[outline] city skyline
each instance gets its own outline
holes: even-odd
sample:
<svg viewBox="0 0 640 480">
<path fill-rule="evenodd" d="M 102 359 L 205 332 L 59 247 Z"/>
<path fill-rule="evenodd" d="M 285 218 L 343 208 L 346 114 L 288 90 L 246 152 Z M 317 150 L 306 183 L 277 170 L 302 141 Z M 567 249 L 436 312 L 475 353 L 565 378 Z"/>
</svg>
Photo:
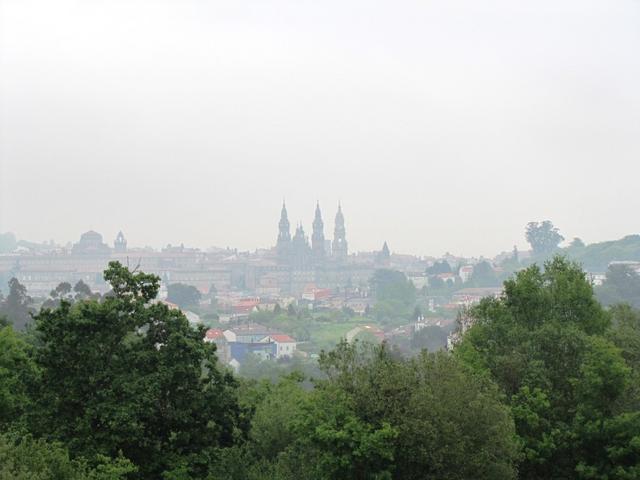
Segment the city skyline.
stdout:
<svg viewBox="0 0 640 480">
<path fill-rule="evenodd" d="M 578 236 L 588 243 L 617 238 L 640 231 L 639 222 L 627 213 L 640 210 L 636 181 L 639 174 L 640 62 L 636 47 L 640 42 L 638 2 L 579 1 L 522 3 L 503 0 L 411 3 L 394 6 L 364 2 L 292 3 L 278 0 L 258 3 L 214 2 L 89 2 L 27 0 L 3 3 L 0 36 L 0 229 L 27 239 L 69 241 L 92 227 L 110 238 L 123 229 L 134 244 L 155 246 L 183 242 L 204 248 L 213 244 L 249 250 L 272 245 L 274 207 L 287 197 L 293 221 L 310 218 L 317 199 L 327 207 L 340 198 L 349 213 L 350 242 L 354 250 L 374 250 L 386 239 L 395 251 L 435 256 L 448 251 L 466 255 L 491 255 L 516 245 L 525 249 L 524 227 L 529 221 L 551 220 L 567 238 Z"/>
</svg>

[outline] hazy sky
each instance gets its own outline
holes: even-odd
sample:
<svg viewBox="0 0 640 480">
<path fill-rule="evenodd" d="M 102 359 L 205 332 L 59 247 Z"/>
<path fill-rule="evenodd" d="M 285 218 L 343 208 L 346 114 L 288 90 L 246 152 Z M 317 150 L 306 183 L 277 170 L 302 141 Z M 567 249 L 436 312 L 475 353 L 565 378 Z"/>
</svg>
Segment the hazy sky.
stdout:
<svg viewBox="0 0 640 480">
<path fill-rule="evenodd" d="M 336 203 L 342 201 L 351 250 L 377 250 L 386 239 L 392 251 L 437 255 L 447 252 L 489 256 L 518 244 L 524 248 L 524 225 L 531 220 L 551 219 L 566 237 L 581 236 L 587 243 L 640 232 L 640 0 L 462 1 L 317 1 L 0 0 L 0 232 L 9 230 L 26 239 L 68 242 L 90 228 L 101 232 L 110 243 L 121 228 L 133 246 L 183 243 L 203 247 L 214 245 L 253 249 L 274 244 L 282 198 L 286 198 L 292 224 L 301 219 L 309 233 L 316 200 L 322 202 L 326 236 L 332 236 Z"/>
</svg>

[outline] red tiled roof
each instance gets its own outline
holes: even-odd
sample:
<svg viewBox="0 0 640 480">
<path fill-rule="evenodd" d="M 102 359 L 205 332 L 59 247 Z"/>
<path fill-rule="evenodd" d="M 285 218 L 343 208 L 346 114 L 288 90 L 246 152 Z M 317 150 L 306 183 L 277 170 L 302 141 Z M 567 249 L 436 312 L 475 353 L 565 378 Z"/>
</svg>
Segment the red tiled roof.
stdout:
<svg viewBox="0 0 640 480">
<path fill-rule="evenodd" d="M 295 343 L 295 340 L 291 337 L 285 334 L 272 334 L 270 336 L 273 341 L 279 343 Z"/>
<path fill-rule="evenodd" d="M 208 329 L 205 334 L 207 339 L 216 339 L 220 338 L 224 336 L 223 331 L 219 329 Z"/>
</svg>

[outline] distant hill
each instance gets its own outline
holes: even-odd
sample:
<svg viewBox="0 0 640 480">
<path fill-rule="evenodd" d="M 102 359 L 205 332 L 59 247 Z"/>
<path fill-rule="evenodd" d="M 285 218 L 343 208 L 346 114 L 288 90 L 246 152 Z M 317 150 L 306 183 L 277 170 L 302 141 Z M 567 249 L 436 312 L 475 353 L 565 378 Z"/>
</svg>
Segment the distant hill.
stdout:
<svg viewBox="0 0 640 480">
<path fill-rule="evenodd" d="M 609 263 L 613 261 L 640 261 L 640 235 L 635 234 L 626 236 L 618 240 L 595 243 L 582 247 L 569 247 L 562 250 L 568 257 L 582 264 L 587 271 L 596 272 L 605 272 Z"/>
<path fill-rule="evenodd" d="M 532 256 L 523 260 L 522 265 L 526 266 L 534 263 L 541 264 L 550 257 L 557 254 L 564 255 L 582 265 L 584 269 L 590 272 L 606 272 L 609 263 L 613 261 L 640 261 L 640 235 L 634 234 L 626 236 L 621 239 L 590 244 L 585 246 L 571 246 L 559 249 L 551 254 L 542 256 Z"/>
</svg>

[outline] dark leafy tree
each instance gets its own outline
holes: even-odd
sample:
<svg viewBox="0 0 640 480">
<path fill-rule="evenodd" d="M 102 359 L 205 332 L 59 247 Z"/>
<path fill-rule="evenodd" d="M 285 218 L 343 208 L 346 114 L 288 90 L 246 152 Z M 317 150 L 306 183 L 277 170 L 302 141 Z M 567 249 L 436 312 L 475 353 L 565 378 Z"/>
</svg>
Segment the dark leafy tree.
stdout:
<svg viewBox="0 0 640 480">
<path fill-rule="evenodd" d="M 55 289 L 51 291 L 50 296 L 56 299 L 68 299 L 69 296 L 72 290 L 72 285 L 68 282 L 61 282 Z"/>
<path fill-rule="evenodd" d="M 640 308 L 640 275 L 627 265 L 621 264 L 612 264 L 607 271 L 605 282 L 600 286 L 596 288 L 596 293 L 599 300 L 605 305 L 612 305 L 622 303 L 626 303 L 636 308 Z"/>
<path fill-rule="evenodd" d="M 117 262 L 111 262 L 104 277 L 112 285 L 112 294 L 99 301 L 92 299 L 71 303 L 63 300 L 56 309 L 43 309 L 37 316 L 37 332 L 43 342 L 36 355 L 36 363 L 41 372 L 41 381 L 36 393 L 36 405 L 30 418 L 31 431 L 63 442 L 73 455 L 93 459 L 101 455 L 116 457 L 120 451 L 137 466 L 139 478 L 176 478 L 180 473 L 195 478 L 205 477 L 218 448 L 233 444 L 237 414 L 233 378 L 217 369 L 214 345 L 203 342 L 204 331 L 191 328 L 183 314 L 154 301 L 159 287 L 159 277 L 140 272 L 132 272 Z"/>
<path fill-rule="evenodd" d="M 437 261 L 431 266 L 426 269 L 426 273 L 429 275 L 436 275 L 444 273 L 453 273 L 450 264 L 445 260 L 440 260 L 442 261 Z"/>
<path fill-rule="evenodd" d="M 376 456 L 374 465 L 378 465 L 378 472 L 390 472 L 392 478 L 402 479 L 445 478 L 463 478 L 490 479 L 515 478 L 515 465 L 518 453 L 513 424 L 506 408 L 500 404 L 498 391 L 491 384 L 469 374 L 449 355 L 424 353 L 409 360 L 394 357 L 386 346 L 350 345 L 343 342 L 332 352 L 321 355 L 320 364 L 328 378 L 319 388 L 344 392 L 355 415 L 373 431 L 390 430 L 383 442 L 388 450 L 387 456 Z"/>
<path fill-rule="evenodd" d="M 31 355 L 32 347 L 28 344 L 9 326 L 0 327 L 0 432 L 11 425 L 16 426 L 20 424 L 24 413 L 31 409 L 31 398 L 29 392 L 31 387 L 37 379 L 37 370 Z"/>
<path fill-rule="evenodd" d="M 578 237 L 574 237 L 569 246 L 569 248 L 574 249 L 580 249 L 585 247 L 585 243 L 579 238 Z"/>
<path fill-rule="evenodd" d="M 378 301 L 383 301 L 397 302 L 406 307 L 412 307 L 416 299 L 416 292 L 415 287 L 412 282 L 408 280 L 406 276 L 401 272 L 393 270 L 380 269 L 375 271 L 370 281 L 370 285 L 373 293 Z"/>
<path fill-rule="evenodd" d="M 8 283 L 9 289 L 9 293 L 0 307 L 0 313 L 8 318 L 17 330 L 24 330 L 31 320 L 32 306 L 33 302 L 32 298 L 28 295 L 26 287 L 19 282 L 16 278 L 12 278 Z"/>
<path fill-rule="evenodd" d="M 92 297 L 93 293 L 90 288 L 83 280 L 79 280 L 73 288 L 75 295 L 75 300 L 84 300 Z"/>
<path fill-rule="evenodd" d="M 564 239 L 552 222 L 546 220 L 542 222 L 531 222 L 527 224 L 526 231 L 526 238 L 529 243 L 530 244 L 535 255 L 546 255 L 552 253 Z"/>
<path fill-rule="evenodd" d="M 505 295 L 499 299 L 486 299 L 470 312 L 476 321 L 455 350 L 456 356 L 480 374 L 490 376 L 501 388 L 511 409 L 523 446 L 524 458 L 519 468 L 521 479 L 553 478 L 633 478 L 635 465 L 640 461 L 640 451 L 629 451 L 628 442 L 634 442 L 634 429 L 638 421 L 636 413 L 615 408 L 626 394 L 631 372 L 619 350 L 605 336 L 610 326 L 609 316 L 595 300 L 591 285 L 581 268 L 559 256 L 545 264 L 544 272 L 535 265 L 520 272 L 505 284 Z"/>
<path fill-rule="evenodd" d="M 169 284 L 167 288 L 168 294 L 167 300 L 178 305 L 180 308 L 188 308 L 198 306 L 201 298 L 200 292 L 193 286 L 180 283 Z"/>
<path fill-rule="evenodd" d="M 121 457 L 114 459 L 100 457 L 92 469 L 84 459 L 72 459 L 67 450 L 60 443 L 49 443 L 41 439 L 37 440 L 29 436 L 21 436 L 14 434 L 0 434 L 0 479 L 15 480 L 118 480 L 127 478 L 128 474 L 135 472 L 135 467 L 127 460 Z"/>
<path fill-rule="evenodd" d="M 472 275 L 469 280 L 469 284 L 474 287 L 492 287 L 499 286 L 501 283 L 492 266 L 486 261 L 482 261 L 477 264 L 474 267 Z"/>
<path fill-rule="evenodd" d="M 415 350 L 421 350 L 425 349 L 428 351 L 433 352 L 444 349 L 447 344 L 447 332 L 439 326 L 434 325 L 432 326 L 427 326 L 414 333 L 411 338 L 411 348 Z"/>
</svg>

